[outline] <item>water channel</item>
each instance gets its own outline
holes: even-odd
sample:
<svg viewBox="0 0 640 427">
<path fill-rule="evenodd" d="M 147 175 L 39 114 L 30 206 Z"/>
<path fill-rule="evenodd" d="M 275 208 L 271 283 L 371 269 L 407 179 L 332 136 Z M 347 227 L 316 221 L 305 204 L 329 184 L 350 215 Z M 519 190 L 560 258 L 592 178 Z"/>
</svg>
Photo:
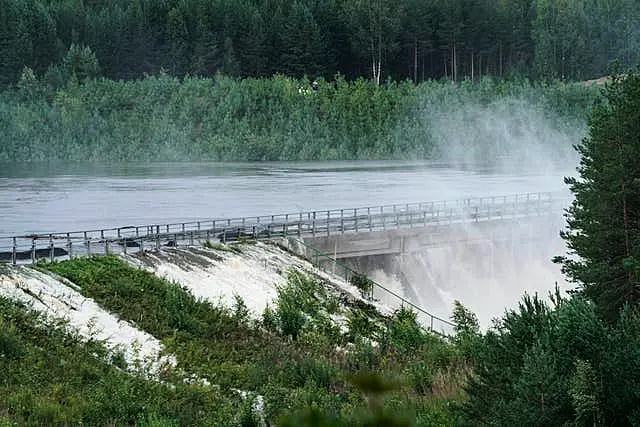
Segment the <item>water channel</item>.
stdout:
<svg viewBox="0 0 640 427">
<path fill-rule="evenodd" d="M 568 192 L 562 178 L 572 173 L 570 169 L 547 169 L 527 172 L 490 168 L 466 167 L 431 163 L 385 161 L 381 162 L 251 163 L 212 163 L 42 164 L 22 164 L 0 165 L 0 237 L 38 233 L 77 231 L 93 229 L 311 211 L 459 199 L 487 196 L 500 196 L 531 192 Z M 478 314 L 483 327 L 489 326 L 490 318 L 500 315 L 506 306 L 513 306 L 524 292 L 546 294 L 561 277 L 558 266 L 552 265 L 550 258 L 565 251 L 563 243 L 555 231 L 549 239 L 535 243 L 521 241 L 503 250 L 496 244 L 431 249 L 404 259 L 397 264 L 403 280 L 385 270 L 376 269 L 366 272 L 376 280 L 443 318 L 448 318 L 454 299 L 458 299 Z M 550 230 L 532 230 L 536 233 Z"/>
<path fill-rule="evenodd" d="M 377 162 L 232 163 L 147 163 L 101 164 L 68 163 L 60 164 L 0 164 L 0 236 L 37 233 L 75 231 L 89 229 L 259 215 L 431 201 L 532 192 L 557 192 L 567 190 L 562 178 L 572 171 L 558 169 L 525 173 L 487 168 L 459 167 L 443 164 L 385 161 Z"/>
</svg>

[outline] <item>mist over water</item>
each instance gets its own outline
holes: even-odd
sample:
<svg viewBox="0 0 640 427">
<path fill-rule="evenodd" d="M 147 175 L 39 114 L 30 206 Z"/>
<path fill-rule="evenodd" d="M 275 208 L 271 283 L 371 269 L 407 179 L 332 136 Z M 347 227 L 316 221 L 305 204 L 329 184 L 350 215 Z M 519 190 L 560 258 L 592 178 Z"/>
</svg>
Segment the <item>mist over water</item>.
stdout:
<svg viewBox="0 0 640 427">
<path fill-rule="evenodd" d="M 509 308 L 515 308 L 524 293 L 537 294 L 546 298 L 556 285 L 563 291 L 573 288 L 565 279 L 560 270 L 551 260 L 554 256 L 566 254 L 566 247 L 558 232 L 566 226 L 560 210 L 555 218 L 520 224 L 504 223 L 498 227 L 510 227 L 512 237 L 507 241 L 496 239 L 492 233 L 480 232 L 469 225 L 458 242 L 395 258 L 393 268 L 372 268 L 369 272 L 374 279 L 442 318 L 449 318 L 453 300 L 458 300 L 477 314 L 483 330 L 488 327 Z M 523 100 L 509 97 L 489 103 L 477 101 L 467 102 L 461 107 L 458 103 L 435 113 L 429 108 L 428 132 L 438 141 L 438 154 L 455 168 L 479 171 L 489 167 L 498 176 L 513 176 L 511 182 L 530 177 L 542 187 L 548 182 L 566 198 L 565 207 L 570 204 L 571 195 L 564 181 L 564 176 L 574 176 L 579 158 L 573 146 L 579 143 L 586 133 L 586 121 L 578 123 L 550 117 L 540 106 L 535 106 Z"/>
<path fill-rule="evenodd" d="M 565 280 L 558 265 L 551 263 L 552 257 L 566 252 L 564 243 L 557 233 L 561 226 L 559 216 L 555 221 L 514 224 L 496 224 L 495 228 L 516 227 L 510 239 L 498 238 L 490 233 L 478 233 L 471 225 L 452 243 L 393 258 L 393 268 L 373 268 L 370 272 L 373 279 L 441 318 L 448 319 L 455 299 L 478 315 L 482 330 L 488 328 L 494 319 L 502 316 L 507 308 L 514 308 L 524 293 L 537 294 L 544 298 L 558 285 L 562 292 L 572 288 Z M 378 297 L 393 305 L 393 300 L 380 291 Z"/>
<path fill-rule="evenodd" d="M 572 146 L 580 141 L 586 130 L 585 124 L 562 123 L 547 116 L 544 111 L 521 100 L 507 98 L 488 104 L 472 102 L 430 115 L 427 129 L 440 143 L 437 149 L 443 160 L 438 162 L 403 161 L 231 163 L 204 162 L 97 164 L 73 163 L 0 165 L 0 236 L 41 232 L 78 230 L 308 211 L 460 199 L 531 192 L 565 192 L 569 205 L 569 192 L 562 178 L 574 174 L 578 159 Z M 462 242 L 408 255 L 395 261 L 394 268 L 367 270 L 376 280 L 442 318 L 449 318 L 453 300 L 457 299 L 477 313 L 484 329 L 508 307 L 514 307 L 524 292 L 546 294 L 558 283 L 564 290 L 569 287 L 551 258 L 565 253 L 564 242 L 557 236 L 564 222 L 560 214 L 552 221 L 527 225 L 526 234 L 514 229 L 514 238 L 506 243 L 468 228 L 469 240 L 478 240 L 473 244 Z"/>
<path fill-rule="evenodd" d="M 578 143 L 586 133 L 586 121 L 579 123 L 549 116 L 540 105 L 533 105 L 525 100 L 507 97 L 487 104 L 472 101 L 456 107 L 439 111 L 430 117 L 430 132 L 439 143 L 437 149 L 441 158 L 454 165 L 474 165 L 478 166 L 489 164 L 505 172 L 534 173 L 542 175 L 560 170 L 566 171 L 571 170 L 577 165 L 578 157 L 573 145 Z"/>
</svg>

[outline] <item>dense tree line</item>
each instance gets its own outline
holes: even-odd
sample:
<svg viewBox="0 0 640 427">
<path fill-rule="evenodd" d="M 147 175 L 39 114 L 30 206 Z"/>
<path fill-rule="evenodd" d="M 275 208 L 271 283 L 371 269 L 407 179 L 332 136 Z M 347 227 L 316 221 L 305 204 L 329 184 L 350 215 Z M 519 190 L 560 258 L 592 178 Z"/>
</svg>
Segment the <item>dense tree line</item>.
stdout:
<svg viewBox="0 0 640 427">
<path fill-rule="evenodd" d="M 164 73 L 133 81 L 115 81 L 103 78 L 88 79 L 82 84 L 73 76 L 65 87 L 56 89 L 25 69 L 16 88 L 0 92 L 0 161 L 73 160 L 103 161 L 108 160 L 207 160 L 230 161 L 291 160 L 400 159 L 433 159 L 453 161 L 484 162 L 499 160 L 504 156 L 517 157 L 525 167 L 536 151 L 546 153 L 544 159 L 561 161 L 572 155 L 571 146 L 584 132 L 587 112 L 598 95 L 598 89 L 577 83 L 535 85 L 486 77 L 472 85 L 469 79 L 458 85 L 433 81 L 416 84 L 406 81 L 378 86 L 373 80 L 360 78 L 350 82 L 341 77 L 332 83 L 319 78 L 318 91 L 312 92 L 308 79 L 295 79 L 279 75 L 272 78 L 200 77 L 177 78 Z M 76 76 L 94 73 L 96 64 L 84 49 L 74 49 L 73 54 L 65 57 L 63 69 L 76 69 Z"/>
<path fill-rule="evenodd" d="M 639 192 L 640 173 L 638 152 L 640 143 L 640 68 L 628 73 L 616 73 L 604 91 L 604 98 L 590 117 L 588 135 L 576 147 L 581 156 L 578 176 L 565 179 L 575 197 L 566 215 L 568 228 L 561 235 L 568 244 L 569 254 L 555 258 L 569 279 L 578 286 L 573 293 L 564 299 L 558 292 L 551 296 L 553 307 L 538 297 L 525 296 L 517 309 L 508 312 L 483 336 L 468 322 L 463 335 L 475 370 L 467 387 L 469 399 L 463 406 L 463 412 L 475 425 L 628 426 L 640 424 L 640 332 L 640 263 Z"/>
<path fill-rule="evenodd" d="M 240 77 L 265 77 L 278 73 L 299 78 L 303 76 L 332 78 L 339 73 L 350 79 L 360 76 L 370 77 L 377 81 L 411 79 L 415 81 L 444 78 L 457 81 L 465 77 L 476 79 L 484 75 L 500 76 L 515 72 L 534 78 L 584 79 L 605 74 L 613 58 L 631 66 L 638 60 L 640 49 L 640 4 L 638 0 L 430 0 L 181 0 L 0 0 L 0 85 L 15 84 L 24 65 L 54 81 L 59 78 L 64 59 L 73 45 L 90 48 L 97 58 L 102 76 L 117 79 L 129 79 L 156 73 L 163 68 L 175 76 L 193 75 L 211 76 L 217 73 Z"/>
</svg>

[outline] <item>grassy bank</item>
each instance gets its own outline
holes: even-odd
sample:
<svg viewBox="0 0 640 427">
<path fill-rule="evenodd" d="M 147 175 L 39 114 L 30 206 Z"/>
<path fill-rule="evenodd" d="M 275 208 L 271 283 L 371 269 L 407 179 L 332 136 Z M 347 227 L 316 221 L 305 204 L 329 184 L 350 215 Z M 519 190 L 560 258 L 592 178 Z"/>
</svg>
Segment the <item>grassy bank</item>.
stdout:
<svg viewBox="0 0 640 427">
<path fill-rule="evenodd" d="M 0 297 L 0 425 L 68 425 L 81 423 L 88 425 L 222 425 L 237 417 L 241 406 L 241 398 L 233 400 L 214 390 L 198 386 L 175 382 L 170 385 L 144 379 L 121 370 L 118 358 L 110 355 L 101 343 L 93 340 L 87 342 L 76 335 L 68 332 L 63 322 L 47 322 L 42 315 L 16 302 Z"/>
<path fill-rule="evenodd" d="M 428 82 L 416 86 L 406 81 L 379 86 L 367 80 L 322 82 L 317 93 L 312 92 L 308 81 L 279 76 L 267 79 L 189 78 L 182 80 L 164 74 L 133 81 L 89 80 L 82 84 L 73 79 L 62 88 L 56 89 L 35 78 L 25 80 L 14 90 L 0 94 L 0 161 L 71 160 L 231 160 L 244 161 L 269 160 L 404 159 L 491 158 L 500 155 L 516 154 L 524 147 L 535 145 L 553 153 L 565 153 L 580 136 L 586 124 L 586 114 L 598 94 L 598 90 L 575 84 L 531 85 L 527 81 L 514 82 L 486 79 L 479 83 L 464 82 L 456 87 L 450 83 Z"/>
<path fill-rule="evenodd" d="M 94 257 L 44 266 L 81 286 L 83 294 L 94 299 L 103 307 L 158 338 L 177 359 L 176 371 L 206 379 L 223 393 L 237 389 L 263 396 L 266 419 L 272 423 L 294 418 L 301 422 L 310 410 L 340 425 L 362 425 L 366 422 L 388 417 L 419 425 L 440 425 L 451 422 L 450 404 L 460 400 L 465 364 L 457 348 L 438 337 L 427 333 L 419 327 L 412 312 L 401 310 L 391 317 L 380 316 L 370 305 L 342 300 L 328 292 L 321 282 L 304 274 L 292 272 L 286 285 L 280 289 L 278 300 L 266 311 L 260 321 L 251 320 L 241 300 L 231 309 L 219 307 L 193 297 L 186 289 L 129 266 L 114 257 Z M 229 420 L 240 420 L 242 408 L 236 408 Z M 372 410 L 372 400 L 380 403 Z"/>
</svg>

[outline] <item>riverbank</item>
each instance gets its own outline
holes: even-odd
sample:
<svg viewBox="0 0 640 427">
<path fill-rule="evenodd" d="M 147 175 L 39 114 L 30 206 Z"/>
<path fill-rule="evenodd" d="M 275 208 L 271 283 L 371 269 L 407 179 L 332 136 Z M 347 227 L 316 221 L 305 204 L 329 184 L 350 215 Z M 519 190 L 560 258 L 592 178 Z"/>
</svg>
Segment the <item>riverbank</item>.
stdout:
<svg viewBox="0 0 640 427">
<path fill-rule="evenodd" d="M 328 275 L 319 276 L 310 264 L 274 246 L 260 243 L 247 243 L 230 246 L 186 250 L 172 249 L 122 257 L 93 257 L 40 265 L 36 268 L 0 266 L 0 332 L 2 372 L 12 372 L 0 386 L 4 399 L 0 399 L 0 419 L 9 423 L 123 423 L 177 425 L 240 425 L 250 419 L 254 426 L 266 421 L 272 424 L 311 408 L 341 424 L 383 416 L 367 410 L 368 388 L 353 378 L 375 372 L 395 383 L 384 399 L 386 415 L 417 420 L 440 420 L 445 422 L 452 416 L 446 408 L 460 397 L 464 365 L 453 346 L 419 328 L 413 313 L 373 304 L 360 296 L 358 288 Z"/>
</svg>

